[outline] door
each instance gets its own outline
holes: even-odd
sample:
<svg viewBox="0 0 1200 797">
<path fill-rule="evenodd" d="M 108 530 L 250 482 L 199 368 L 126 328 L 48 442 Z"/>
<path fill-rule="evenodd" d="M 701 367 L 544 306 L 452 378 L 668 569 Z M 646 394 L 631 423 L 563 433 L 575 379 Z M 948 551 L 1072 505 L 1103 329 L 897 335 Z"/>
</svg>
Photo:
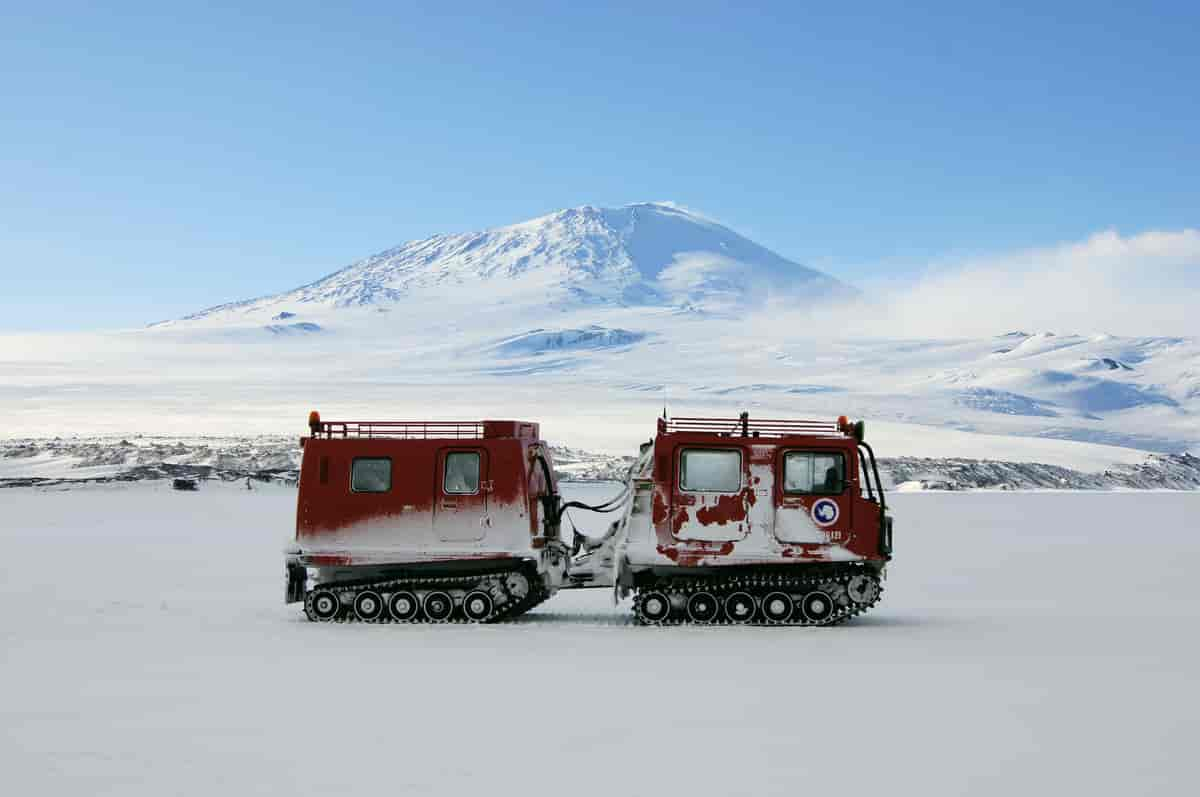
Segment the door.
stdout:
<svg viewBox="0 0 1200 797">
<path fill-rule="evenodd" d="M 799 543 L 846 544 L 850 539 L 852 502 L 849 490 L 848 468 L 854 467 L 843 450 L 812 450 L 788 450 L 781 453 L 776 467 L 781 476 L 776 496 L 777 508 L 775 524 L 776 537 L 782 542 Z"/>
<path fill-rule="evenodd" d="M 675 485 L 673 492 L 672 522 L 675 537 L 682 540 L 719 542 L 737 541 L 746 537 L 749 532 L 746 467 L 745 456 L 740 448 L 697 448 L 681 448 L 677 456 Z"/>
<path fill-rule="evenodd" d="M 488 497 L 491 489 L 487 451 L 480 448 L 456 448 L 440 450 L 437 463 L 434 515 L 434 527 L 437 538 L 449 542 L 470 542 L 482 540 L 490 524 L 488 512 Z"/>
</svg>

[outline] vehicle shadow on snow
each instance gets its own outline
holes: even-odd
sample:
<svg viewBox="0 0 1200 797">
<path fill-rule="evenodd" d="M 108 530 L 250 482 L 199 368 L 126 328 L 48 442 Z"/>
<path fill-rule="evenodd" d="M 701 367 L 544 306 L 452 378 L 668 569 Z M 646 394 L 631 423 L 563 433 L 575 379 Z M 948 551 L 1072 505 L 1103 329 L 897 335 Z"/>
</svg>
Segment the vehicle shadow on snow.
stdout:
<svg viewBox="0 0 1200 797">
<path fill-rule="evenodd" d="M 631 614 L 596 612 L 583 613 L 577 612 L 533 612 L 504 622 L 509 625 L 573 625 L 600 626 L 666 629 L 653 626 L 640 626 Z M 912 615 L 881 614 L 855 617 L 833 627 L 846 629 L 855 628 L 930 628 L 957 625 L 961 622 L 947 616 L 929 615 Z M 667 628 L 719 628 L 726 629 L 734 627 L 726 624 L 711 626 L 687 624 L 678 626 L 667 626 Z M 746 627 L 795 630 L 796 626 L 753 625 Z"/>
<path fill-rule="evenodd" d="M 550 624 L 575 625 L 636 626 L 632 614 L 627 615 L 619 613 L 603 612 L 582 613 L 578 612 L 532 612 L 506 621 L 505 624 L 520 625 L 543 625 Z"/>
<path fill-rule="evenodd" d="M 672 628 L 704 629 L 729 629 L 734 627 L 727 624 L 709 626 L 689 624 L 663 627 L 639 625 L 631 612 L 625 613 L 619 612 L 535 611 L 491 625 L 495 627 L 514 625 L 546 627 L 558 625 L 563 626 L 598 626 L 620 628 L 644 628 L 662 631 Z M 901 614 L 881 613 L 852 618 L 834 627 L 842 629 L 933 628 L 963 625 L 973 622 L 968 618 L 958 618 L 936 614 Z M 301 612 L 288 617 L 289 622 L 306 625 L 311 624 Z M 452 623 L 441 626 L 422 623 L 415 626 L 425 629 L 440 627 L 451 628 L 460 628 L 462 623 Z M 747 628 L 787 629 L 796 630 L 795 626 L 752 625 Z M 332 625 L 346 625 L 341 622 Z M 814 627 L 808 630 L 822 630 Z"/>
<path fill-rule="evenodd" d="M 908 628 L 931 628 L 965 624 L 969 621 L 938 615 L 903 615 L 880 613 L 882 614 L 868 615 L 852 618 L 841 624 L 841 627 L 885 627 Z"/>
</svg>

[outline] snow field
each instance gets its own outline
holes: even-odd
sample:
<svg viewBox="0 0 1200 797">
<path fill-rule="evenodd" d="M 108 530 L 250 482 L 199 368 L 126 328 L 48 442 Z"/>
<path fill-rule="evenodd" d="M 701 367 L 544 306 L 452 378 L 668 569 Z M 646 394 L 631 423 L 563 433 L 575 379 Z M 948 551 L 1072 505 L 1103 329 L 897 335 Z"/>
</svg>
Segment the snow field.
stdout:
<svg viewBox="0 0 1200 797">
<path fill-rule="evenodd" d="M 295 490 L 208 484 L 192 495 L 147 482 L 60 491 L 0 490 L 0 632 L 4 640 L 0 671 L 0 767 L 14 793 L 187 795 L 332 793 L 574 795 L 1016 794 L 1065 789 L 1074 794 L 1190 794 L 1191 752 L 1199 738 L 1196 625 L 1200 610 L 1190 566 L 1200 552 L 1194 528 L 1200 495 L 1176 493 L 1075 494 L 1069 493 L 895 495 L 897 555 L 880 608 L 834 629 L 640 628 L 628 624 L 629 604 L 614 609 L 605 590 L 562 593 L 521 621 L 504 625 L 419 627 L 309 624 L 296 606 L 283 606 L 281 549 L 293 521 Z M 604 491 L 589 485 L 586 500 Z"/>
</svg>

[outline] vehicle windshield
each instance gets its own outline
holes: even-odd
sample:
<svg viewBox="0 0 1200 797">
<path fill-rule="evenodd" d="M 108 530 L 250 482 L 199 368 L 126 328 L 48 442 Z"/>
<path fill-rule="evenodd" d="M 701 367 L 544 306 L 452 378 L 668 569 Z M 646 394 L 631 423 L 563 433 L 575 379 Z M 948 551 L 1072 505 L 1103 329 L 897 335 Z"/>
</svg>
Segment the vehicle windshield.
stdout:
<svg viewBox="0 0 1200 797">
<path fill-rule="evenodd" d="M 790 452 L 785 455 L 784 466 L 784 492 L 796 494 L 838 494 L 843 491 L 845 479 L 845 456 L 840 452 Z"/>
<path fill-rule="evenodd" d="M 733 450 L 707 450 L 693 449 L 683 451 L 680 461 L 680 487 L 685 491 L 734 493 L 741 488 L 741 453 Z"/>
</svg>

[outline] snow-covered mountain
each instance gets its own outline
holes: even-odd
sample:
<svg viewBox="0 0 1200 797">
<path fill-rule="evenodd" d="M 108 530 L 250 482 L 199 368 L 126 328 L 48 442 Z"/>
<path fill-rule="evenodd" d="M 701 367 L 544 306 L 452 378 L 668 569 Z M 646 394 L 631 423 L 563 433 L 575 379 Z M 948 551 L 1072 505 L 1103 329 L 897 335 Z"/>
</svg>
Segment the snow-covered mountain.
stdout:
<svg viewBox="0 0 1200 797">
<path fill-rule="evenodd" d="M 1200 339 L 1177 337 L 1120 337 L 1084 330 L 1005 331 L 975 339 L 910 339 L 873 314 L 891 298 L 871 293 L 868 299 L 831 277 L 796 264 L 695 213 L 662 203 L 611 209 L 578 207 L 493 231 L 428 238 L 376 255 L 308 285 L 269 297 L 227 304 L 145 330 L 42 338 L 0 337 L 0 361 L 6 364 L 0 411 L 10 422 L 0 437 L 72 434 L 240 435 L 303 431 L 303 420 L 314 406 L 333 419 L 522 417 L 541 421 L 549 440 L 607 454 L 626 455 L 651 434 L 658 414 L 736 416 L 742 409 L 764 417 L 866 417 L 881 456 L 1038 463 L 1090 472 L 1145 462 L 1147 453 L 1200 453 Z"/>
<path fill-rule="evenodd" d="M 567 209 L 509 226 L 472 233 L 441 235 L 410 242 L 366 258 L 313 283 L 276 295 L 222 305 L 186 317 L 180 321 L 270 325 L 272 331 L 316 331 L 298 327 L 332 308 L 374 307 L 382 309 L 420 297 L 465 293 L 483 301 L 499 297 L 544 306 L 653 306 L 712 312 L 729 311 L 757 304 L 771 296 L 809 297 L 850 296 L 853 290 L 832 277 L 788 260 L 715 222 L 671 204 L 643 203 L 612 209 L 587 206 Z"/>
</svg>

